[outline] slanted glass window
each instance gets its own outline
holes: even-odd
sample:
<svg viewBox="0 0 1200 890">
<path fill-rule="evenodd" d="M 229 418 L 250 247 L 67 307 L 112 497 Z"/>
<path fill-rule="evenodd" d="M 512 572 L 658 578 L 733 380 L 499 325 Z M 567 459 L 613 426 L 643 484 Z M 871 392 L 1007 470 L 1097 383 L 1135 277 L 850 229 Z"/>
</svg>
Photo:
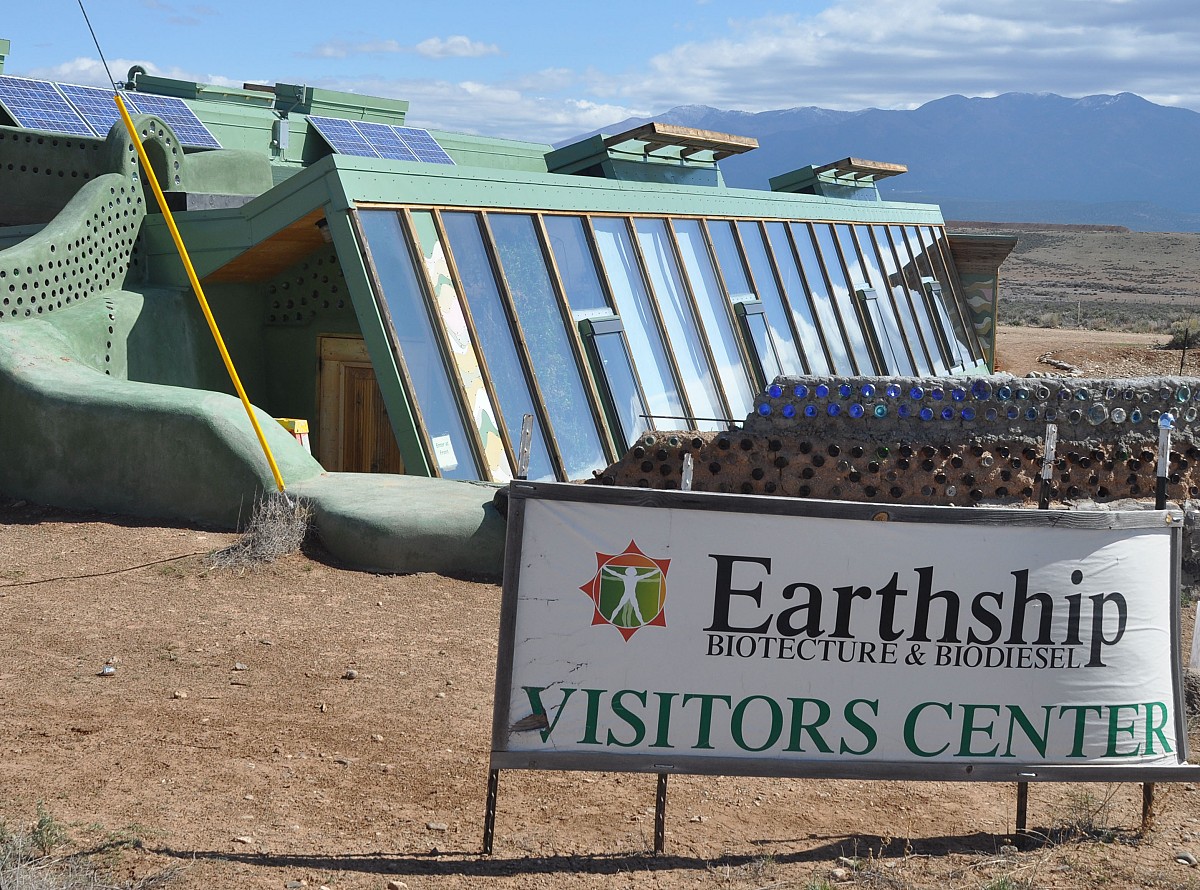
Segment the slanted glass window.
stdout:
<svg viewBox="0 0 1200 890">
<path fill-rule="evenodd" d="M 856 298 L 852 294 L 852 286 L 855 282 L 848 281 L 834 240 L 833 227 L 828 224 L 813 224 L 813 230 L 823 267 L 835 301 L 850 337 L 858 367 L 858 373 L 866 375 L 877 373 L 876 364 L 870 338 L 866 311 L 860 311 Z"/>
<path fill-rule="evenodd" d="M 700 317 L 711 348 L 732 416 L 739 419 L 747 416 L 753 409 L 754 392 L 742 360 L 728 305 L 721 290 L 699 220 L 684 219 L 672 221 L 683 264 L 693 292 Z"/>
<path fill-rule="evenodd" d="M 606 316 L 612 313 L 604 292 L 587 239 L 583 218 L 576 216 L 547 215 L 544 220 L 553 256 L 572 312 L 577 315 Z"/>
<path fill-rule="evenodd" d="M 972 364 L 970 352 L 957 335 L 952 318 L 945 302 L 940 281 L 935 275 L 927 247 L 923 241 L 917 226 L 905 226 L 904 229 L 910 251 L 914 257 L 920 276 L 920 287 L 933 317 L 937 322 L 948 347 L 950 370 L 961 369 Z"/>
<path fill-rule="evenodd" d="M 717 430 L 726 427 L 726 412 L 706 352 L 704 339 L 700 336 L 696 319 L 682 280 L 671 240 L 664 219 L 636 218 L 633 223 L 648 275 L 677 365 L 680 371 L 696 428 L 704 430 Z"/>
<path fill-rule="evenodd" d="M 580 324 L 597 372 L 596 376 L 606 391 L 606 403 L 611 409 L 619 441 L 625 446 L 629 446 L 650 427 L 646 416 L 648 412 L 633 367 L 620 320 L 616 318 L 589 318 Z"/>
<path fill-rule="evenodd" d="M 836 228 L 851 281 L 861 282 L 860 288 L 867 307 L 874 312 L 873 320 L 888 372 L 911 375 L 916 372 L 907 348 L 906 337 L 901 330 L 892 303 L 868 240 L 865 250 L 856 238 L 866 232 L 862 227 L 839 224 Z"/>
<path fill-rule="evenodd" d="M 784 222 L 767 222 L 766 226 L 768 237 L 775 259 L 781 281 L 809 367 L 809 372 L 813 374 L 828 374 L 831 369 L 826 357 L 824 344 L 832 346 L 841 337 L 825 338 L 816 320 L 804 280 L 796 261 Z M 850 366 L 844 351 L 831 348 L 835 368 L 840 358 L 844 367 Z"/>
<path fill-rule="evenodd" d="M 388 211 L 371 211 L 360 214 L 362 227 L 396 347 L 398 362 L 404 369 L 432 451 L 432 462 L 442 477 L 453 479 L 478 479 L 482 476 L 439 343 L 436 328 L 414 264 L 411 241 L 396 212 Z"/>
<path fill-rule="evenodd" d="M 948 249 L 943 229 L 938 227 L 921 226 L 920 230 L 935 277 L 941 286 L 941 293 L 956 336 L 971 359 L 968 366 L 982 357 L 982 351 L 964 313 L 966 309 L 955 286 L 955 278 L 949 272 L 947 255 Z"/>
<path fill-rule="evenodd" d="M 793 334 L 786 309 L 776 281 L 775 275 L 758 222 L 743 220 L 737 223 L 737 228 L 742 240 L 750 270 L 764 308 L 778 356 L 786 374 L 797 375 L 806 373 L 806 367 Z"/>
<path fill-rule="evenodd" d="M 925 340 L 927 333 L 914 314 L 911 296 L 906 285 L 885 226 L 875 225 L 870 228 L 882 265 L 883 285 L 890 293 L 912 354 L 919 374 L 936 374 L 929 357 L 930 353 Z"/>
<path fill-rule="evenodd" d="M 649 404 L 652 426 L 658 427 L 657 418 L 680 418 L 688 415 L 676 385 L 673 370 L 648 296 L 625 219 L 596 218 L 593 223 L 598 251 L 602 259 L 616 306 L 624 325 L 636 368 Z"/>
<path fill-rule="evenodd" d="M 431 211 L 413 211 L 409 219 L 412 226 L 433 298 L 432 307 L 445 333 L 453 367 L 474 425 L 483 460 L 491 479 L 495 481 L 511 481 L 512 467 L 492 402 L 492 397 L 472 339 L 471 333 L 441 239 Z"/>
<path fill-rule="evenodd" d="M 934 374 L 947 374 L 953 362 L 949 360 L 950 348 L 945 334 L 932 310 L 921 284 L 921 273 L 917 262 L 910 250 L 902 226 L 890 225 L 888 231 L 900 265 L 900 271 L 917 320 L 927 345 Z"/>
<path fill-rule="evenodd" d="M 534 396 L 531 391 L 504 299 L 497 288 L 494 273 L 479 226 L 479 216 L 472 213 L 452 212 L 441 215 L 466 300 L 499 404 L 501 418 L 510 442 L 517 447 L 524 414 L 532 414 L 534 418 L 528 477 L 535 480 L 554 480 L 556 474 Z"/>
<path fill-rule="evenodd" d="M 590 407 L 590 402 L 571 343 L 573 338 L 567 329 L 549 273 L 532 217 L 524 214 L 488 214 L 487 222 L 492 231 L 499 259 L 534 368 L 550 422 L 569 479 L 588 478 L 593 470 L 607 465 L 604 449 Z"/>
<path fill-rule="evenodd" d="M 735 311 L 741 320 L 747 341 L 755 353 L 754 357 L 761 376 L 757 382 L 762 388 L 784 373 L 781 365 L 765 314 L 763 305 L 759 300 L 735 303 Z"/>
<path fill-rule="evenodd" d="M 820 320 L 829 352 L 833 358 L 835 370 L 839 373 L 854 374 L 859 366 L 870 367 L 869 351 L 855 318 L 851 316 L 848 320 L 840 317 L 815 248 L 810 227 L 806 223 L 792 222 L 790 227 L 808 294 Z"/>
</svg>

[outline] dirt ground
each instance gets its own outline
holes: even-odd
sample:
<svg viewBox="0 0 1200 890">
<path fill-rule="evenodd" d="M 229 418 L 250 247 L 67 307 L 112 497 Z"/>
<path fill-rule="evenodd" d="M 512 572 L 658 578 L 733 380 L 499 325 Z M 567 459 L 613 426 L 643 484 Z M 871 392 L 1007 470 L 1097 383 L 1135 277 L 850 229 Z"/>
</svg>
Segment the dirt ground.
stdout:
<svg viewBox="0 0 1200 890">
<path fill-rule="evenodd" d="M 1080 377 L 1130 377 L 1144 375 L 1180 375 L 1181 351 L 1159 348 L 1168 339 L 1168 335 L 1114 331 L 1083 331 L 1060 328 L 1008 327 L 1001 325 L 998 331 L 997 346 L 997 371 L 1023 376 L 1031 372 L 1058 375 L 1064 372 L 1038 359 L 1046 357 L 1065 362 L 1078 369 Z M 1183 376 L 1200 377 L 1200 350 L 1189 350 L 1183 358 Z"/>
<path fill-rule="evenodd" d="M 1010 785 L 672 777 L 665 857 L 652 857 L 654 778 L 640 775 L 504 772 L 494 856 L 480 857 L 500 588 L 434 576 L 384 577 L 336 569 L 315 552 L 242 574 L 206 569 L 202 555 L 233 539 L 229 534 L 75 514 L 7 501 L 0 513 L 0 815 L 14 828 L 32 823 L 39 803 L 70 832 L 75 849 L 91 850 L 124 881 L 177 868 L 171 887 L 386 888 L 390 880 L 411 887 L 819 887 L 821 882 L 863 887 L 1200 887 L 1197 871 L 1174 859 L 1179 851 L 1200 852 L 1200 789 L 1192 785 L 1158 785 L 1153 832 L 1139 838 L 1140 785 L 1033 786 L 1029 823 L 1057 842 L 1012 851 L 1015 789 Z M 1127 334 L 1099 337 L 1024 328 L 1000 331 L 1000 353 L 1014 372 L 1047 368 L 1036 360 L 1045 351 L 1097 374 L 1110 373 L 1103 360 L 1154 367 L 1153 338 Z M 110 661 L 114 676 L 98 676 Z"/>
<path fill-rule="evenodd" d="M 317 551 L 242 573 L 205 568 L 203 555 L 233 539 L 229 534 L 56 510 L 0 499 L 0 816 L 12 829 L 30 826 L 40 806 L 70 833 L 68 849 L 88 851 L 121 882 L 173 871 L 168 887 L 207 888 L 609 888 L 1051 888 L 1131 887 L 1200 888 L 1200 870 L 1175 859 L 1178 853 L 1200 854 L 1200 784 L 1158 785 L 1151 833 L 1139 835 L 1141 785 L 1033 785 L 1029 823 L 1046 841 L 1014 848 L 1014 785 L 671 777 L 665 856 L 653 857 L 654 777 L 641 775 L 503 772 L 494 856 L 481 856 L 500 592 L 498 586 L 429 576 L 385 577 L 337 569 Z M 1178 355 L 1151 348 L 1161 337 L 1002 327 L 998 338 L 1001 364 L 1017 373 L 1051 370 L 1036 360 L 1047 351 L 1093 375 L 1149 373 L 1178 367 Z"/>
</svg>

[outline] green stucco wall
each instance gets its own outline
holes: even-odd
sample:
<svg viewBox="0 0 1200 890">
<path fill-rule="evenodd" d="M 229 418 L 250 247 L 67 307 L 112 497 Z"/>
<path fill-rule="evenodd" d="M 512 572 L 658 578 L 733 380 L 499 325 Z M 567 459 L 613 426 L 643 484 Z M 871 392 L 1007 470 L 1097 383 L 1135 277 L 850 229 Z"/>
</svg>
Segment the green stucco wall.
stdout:
<svg viewBox="0 0 1200 890">
<path fill-rule="evenodd" d="M 11 495 L 58 505 L 139 515 L 209 521 L 230 526 L 246 515 L 255 492 L 274 490 L 271 474 L 240 404 L 230 396 L 199 390 L 127 381 L 95 367 L 98 344 L 79 357 L 71 337 L 50 321 L 32 320 L 0 327 L 0 404 L 5 405 L 5 423 L 0 426 L 0 489 Z M 298 481 L 321 474 L 321 467 L 264 412 L 258 416 L 286 479 Z M 78 307 L 94 316 L 92 307 Z"/>
</svg>

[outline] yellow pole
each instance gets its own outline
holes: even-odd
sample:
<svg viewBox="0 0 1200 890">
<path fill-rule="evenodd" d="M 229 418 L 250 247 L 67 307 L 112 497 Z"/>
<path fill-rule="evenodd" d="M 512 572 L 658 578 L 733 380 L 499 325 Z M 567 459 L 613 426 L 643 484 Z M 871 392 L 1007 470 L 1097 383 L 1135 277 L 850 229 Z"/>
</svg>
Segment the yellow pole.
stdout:
<svg viewBox="0 0 1200 890">
<path fill-rule="evenodd" d="M 231 380 L 237 392 L 268 463 L 278 490 L 285 491 L 285 485 L 279 469 L 249 401 L 212 313 L 168 205 L 122 97 L 119 93 L 115 93 L 114 98 L 121 117 L 139 156 L 144 173 L 150 184 L 173 239 L 175 245 Z"/>
</svg>

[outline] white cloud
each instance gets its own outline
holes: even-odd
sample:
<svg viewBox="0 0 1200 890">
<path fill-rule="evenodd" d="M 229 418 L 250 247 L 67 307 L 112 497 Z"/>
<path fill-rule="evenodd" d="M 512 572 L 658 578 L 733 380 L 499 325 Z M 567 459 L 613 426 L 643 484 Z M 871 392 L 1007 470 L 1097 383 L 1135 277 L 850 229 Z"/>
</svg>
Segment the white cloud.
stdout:
<svg viewBox="0 0 1200 890">
<path fill-rule="evenodd" d="M 394 80 L 379 77 L 366 79 L 325 79 L 318 84 L 327 88 L 362 94 L 406 99 L 410 102 L 409 123 L 416 126 L 526 140 L 550 142 L 604 126 L 627 117 L 647 115 L 646 109 L 573 97 L 538 95 L 508 85 L 424 80 Z"/>
<path fill-rule="evenodd" d="M 414 52 L 427 58 L 471 58 L 500 54 L 499 46 L 471 40 L 466 36 L 457 35 L 446 38 L 429 38 L 415 45 L 402 44 L 394 39 L 380 39 L 358 42 L 341 39 L 334 39 L 318 45 L 304 55 L 312 57 L 338 59 L 366 55 L 381 55 Z"/>
<path fill-rule="evenodd" d="M 472 40 L 462 35 L 455 35 L 444 39 L 436 37 L 427 39 L 417 44 L 415 48 L 420 55 L 430 58 L 465 57 L 478 57 L 499 54 L 500 50 L 498 46 Z"/>
<path fill-rule="evenodd" d="M 993 96 L 1008 92 L 1052 92 L 1073 96 L 1131 91 L 1156 102 L 1200 109 L 1200 60 L 1193 48 L 1200 43 L 1200 20 L 1176 0 L 990 0 L 830 0 L 822 11 L 729 21 L 722 37 L 680 43 L 648 58 L 622 59 L 623 70 L 610 67 L 618 56 L 597 53 L 594 67 L 520 67 L 523 57 L 505 58 L 503 74 L 491 79 L 480 63 L 467 81 L 421 78 L 433 69 L 415 58 L 403 70 L 396 56 L 450 59 L 502 55 L 498 45 L 463 36 L 433 37 L 416 44 L 365 34 L 327 41 L 308 52 L 308 70 L 272 74 L 346 91 L 409 99 L 413 124 L 553 142 L 633 116 L 650 116 L 678 105 L 697 104 L 752 111 L 812 105 L 835 109 L 908 108 L 951 94 Z M 97 61 L 82 58 L 31 74 L 71 82 L 105 83 Z M 240 80 L 144 64 L 150 71 L 184 79 L 236 85 Z M 205 14 L 204 8 L 144 0 L 153 9 Z M 124 77 L 131 60 L 113 61 L 113 74 Z M 375 71 L 362 67 L 369 58 L 377 62 Z M 328 63 L 312 65 L 313 56 Z"/>
<path fill-rule="evenodd" d="M 55 66 L 32 69 L 24 75 L 32 78 L 84 85 L 90 85 L 108 88 L 112 86 L 104 67 L 98 58 L 79 57 Z M 205 74 L 183 70 L 177 67 L 163 68 L 149 61 L 128 59 L 109 59 L 109 69 L 114 79 L 123 83 L 131 67 L 139 65 L 152 75 L 188 81 L 226 86 L 242 86 L 242 81 L 215 74 Z"/>
<path fill-rule="evenodd" d="M 318 45 L 305 55 L 323 58 L 346 58 L 361 55 L 389 54 L 410 51 L 411 47 L 405 46 L 394 40 L 388 39 L 354 43 L 342 40 L 334 40 Z"/>
<path fill-rule="evenodd" d="M 626 102 L 665 108 L 679 104 L 707 104 L 727 108 L 762 110 L 812 104 L 835 108 L 906 107 L 948 94 L 996 95 L 1008 91 L 1050 91 L 1069 95 L 1132 90 L 1157 101 L 1184 93 L 1190 106 L 1200 107 L 1194 47 L 1200 39 L 1200 22 L 1188 18 L 1165 0 L 1125 3 L 1115 0 L 998 0 L 985 6 L 973 0 L 841 0 L 814 16 L 777 16 L 738 23 L 724 39 L 683 44 L 656 56 L 635 73 L 598 77 L 592 86 Z"/>
</svg>

